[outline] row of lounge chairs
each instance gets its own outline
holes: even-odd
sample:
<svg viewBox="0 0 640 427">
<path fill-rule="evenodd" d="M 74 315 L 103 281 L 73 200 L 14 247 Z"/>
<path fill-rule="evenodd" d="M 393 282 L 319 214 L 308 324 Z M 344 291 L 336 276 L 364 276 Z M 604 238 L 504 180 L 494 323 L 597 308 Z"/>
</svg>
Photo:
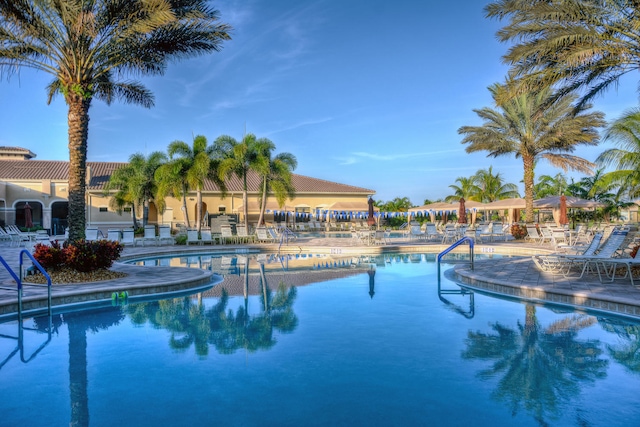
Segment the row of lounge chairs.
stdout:
<svg viewBox="0 0 640 427">
<path fill-rule="evenodd" d="M 605 232 L 597 232 L 589 244 L 562 247 L 562 251 L 549 255 L 536 255 L 532 257 L 534 264 L 542 271 L 549 272 L 555 274 L 561 274 L 566 277 L 572 277 L 579 272 L 576 278 L 581 278 L 588 273 L 597 274 L 602 283 L 606 277 L 610 282 L 614 280 L 620 271 L 624 273 L 623 277 L 629 276 L 632 286 L 634 283 L 632 267 L 640 266 L 640 258 L 636 252 L 634 259 L 629 257 L 626 250 L 634 240 L 634 233 L 624 228 L 614 229 L 605 239 Z"/>
<path fill-rule="evenodd" d="M 148 225 L 144 227 L 143 236 L 136 239 L 133 228 L 121 229 L 108 229 L 106 237 L 99 229 L 92 227 L 85 228 L 85 239 L 88 241 L 102 240 L 101 239 L 119 242 L 125 246 L 129 245 L 134 246 L 138 244 L 144 246 L 149 244 L 153 245 L 174 244 L 175 240 L 171 233 L 171 229 L 169 225 L 162 225 L 158 226 L 158 234 L 156 234 L 156 225 Z"/>
<path fill-rule="evenodd" d="M 199 234 L 195 229 L 187 230 L 187 245 L 194 244 L 227 244 L 250 243 L 254 242 L 269 243 L 277 242 L 284 239 L 288 240 L 292 240 L 297 237 L 292 231 L 287 228 L 261 227 L 257 227 L 254 234 L 249 234 L 243 225 L 237 225 L 235 235 L 230 225 L 220 225 L 220 233 L 214 233 L 209 229 L 202 229 Z"/>
<path fill-rule="evenodd" d="M 508 230 L 508 226 L 501 223 L 490 223 L 481 225 L 475 228 L 470 228 L 464 224 L 448 224 L 440 231 L 435 223 L 426 223 L 421 226 L 416 223 L 412 223 L 408 228 L 408 236 L 409 240 L 439 241 L 444 244 L 447 243 L 453 243 L 464 236 L 471 237 L 480 242 L 501 240 L 506 241 L 509 235 Z"/>
</svg>

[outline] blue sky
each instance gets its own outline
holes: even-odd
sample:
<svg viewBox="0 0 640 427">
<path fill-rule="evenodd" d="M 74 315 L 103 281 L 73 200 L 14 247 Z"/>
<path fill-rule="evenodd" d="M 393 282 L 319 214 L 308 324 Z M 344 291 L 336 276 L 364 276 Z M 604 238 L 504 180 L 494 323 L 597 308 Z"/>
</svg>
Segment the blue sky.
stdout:
<svg viewBox="0 0 640 427">
<path fill-rule="evenodd" d="M 456 178 L 490 166 L 521 188 L 522 164 L 515 157 L 487 158 L 485 153 L 466 154 L 457 130 L 460 126 L 482 124 L 472 110 L 493 105 L 487 86 L 503 81 L 507 70 L 500 58 L 507 48 L 494 37 L 501 23 L 484 17 L 485 1 L 461 0 L 454 6 L 446 2 L 402 0 L 394 2 L 374 0 L 321 0 L 297 2 L 292 0 L 225 0 L 212 3 L 220 10 L 222 21 L 233 25 L 232 40 L 225 43 L 221 52 L 171 64 L 164 76 L 140 79 L 156 95 L 153 109 L 117 103 L 108 106 L 96 100 L 91 106 L 88 157 L 89 161 L 125 161 L 135 152 L 165 151 L 170 141 L 179 140 L 191 143 L 192 135 L 204 134 L 210 141 L 225 133 L 241 140 L 244 130 L 274 141 L 277 152 L 291 152 L 298 158 L 296 173 L 373 189 L 376 201 L 408 196 L 415 206 L 428 198 L 434 200 L 449 195 Z M 0 144 L 29 148 L 43 160 L 68 160 L 66 106 L 61 96 L 47 107 L 45 88 L 51 77 L 25 69 L 19 75 L 0 81 Z M 595 101 L 595 108 L 604 112 L 609 121 L 637 104 L 636 81 L 627 80 Z M 576 154 L 593 161 L 605 146 L 578 150 Z M 540 162 L 535 174 L 555 174 L 560 171 Z"/>
</svg>

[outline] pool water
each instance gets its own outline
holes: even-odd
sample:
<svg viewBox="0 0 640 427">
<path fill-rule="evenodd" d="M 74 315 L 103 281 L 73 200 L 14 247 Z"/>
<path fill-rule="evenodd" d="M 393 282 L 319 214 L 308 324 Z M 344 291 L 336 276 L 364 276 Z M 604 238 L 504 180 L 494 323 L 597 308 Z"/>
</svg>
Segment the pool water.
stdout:
<svg viewBox="0 0 640 427">
<path fill-rule="evenodd" d="M 246 255 L 224 263 L 226 280 L 203 294 L 53 315 L 53 333 L 48 337 L 48 318 L 25 319 L 21 352 L 18 347 L 17 322 L 0 323 L 0 425 L 17 426 L 91 425 L 96 426 L 156 425 L 295 426 L 306 425 L 571 426 L 640 426 L 640 351 L 640 325 L 627 320 L 592 315 L 497 298 L 466 291 L 437 274 L 431 255 L 366 257 L 298 257 L 299 262 Z M 218 257 L 203 257 L 198 266 L 215 269 Z"/>
</svg>

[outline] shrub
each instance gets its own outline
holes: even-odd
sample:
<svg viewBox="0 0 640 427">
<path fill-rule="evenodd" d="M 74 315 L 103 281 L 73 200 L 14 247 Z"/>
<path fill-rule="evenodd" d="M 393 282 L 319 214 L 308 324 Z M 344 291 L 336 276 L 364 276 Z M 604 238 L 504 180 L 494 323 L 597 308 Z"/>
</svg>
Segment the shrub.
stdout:
<svg viewBox="0 0 640 427">
<path fill-rule="evenodd" d="M 64 245 L 61 249 L 58 242 L 54 242 L 51 247 L 39 244 L 35 248 L 34 258 L 45 268 L 59 268 L 63 266 L 67 266 L 75 270 L 83 272 L 89 272 L 104 268 L 109 268 L 120 255 L 124 247 L 118 242 L 103 240 L 89 242 L 81 240 L 76 242 Z"/>
<path fill-rule="evenodd" d="M 187 235 L 184 235 L 180 234 L 182 235 L 178 235 L 175 237 L 175 241 L 176 245 L 186 245 L 187 239 Z"/>
<path fill-rule="evenodd" d="M 59 268 L 65 264 L 66 257 L 64 252 L 64 248 L 60 246 L 59 242 L 56 240 L 49 246 L 38 243 L 35 246 L 34 258 L 46 269 L 54 269 Z"/>
<path fill-rule="evenodd" d="M 525 238 L 527 235 L 527 231 L 525 226 L 518 224 L 513 224 L 511 227 L 511 233 L 515 239 L 519 240 Z"/>
</svg>

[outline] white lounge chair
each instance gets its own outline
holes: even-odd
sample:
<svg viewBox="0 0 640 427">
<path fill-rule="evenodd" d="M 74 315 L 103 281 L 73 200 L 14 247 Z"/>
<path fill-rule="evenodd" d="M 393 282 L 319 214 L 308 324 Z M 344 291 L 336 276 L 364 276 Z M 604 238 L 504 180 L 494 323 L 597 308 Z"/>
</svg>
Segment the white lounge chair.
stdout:
<svg viewBox="0 0 640 427">
<path fill-rule="evenodd" d="M 187 245 L 194 244 L 201 244 L 201 242 L 199 238 L 197 229 L 188 229 L 187 232 L 187 242 L 186 240 Z"/>
<path fill-rule="evenodd" d="M 122 235 L 121 244 L 127 246 L 132 245 L 130 246 L 135 246 L 135 237 L 134 230 L 131 228 L 127 229 L 123 229 L 122 231 Z"/>
<path fill-rule="evenodd" d="M 231 226 L 229 225 L 222 225 L 220 226 L 221 236 L 221 244 L 234 243 L 235 243 L 235 237 L 232 232 Z"/>
<path fill-rule="evenodd" d="M 270 243 L 274 242 L 274 238 L 270 235 L 265 227 L 259 227 L 257 228 L 256 229 L 256 238 L 258 242 L 266 243 Z"/>
<path fill-rule="evenodd" d="M 85 229 L 85 240 L 88 241 L 94 241 L 98 240 L 99 236 L 98 238 L 99 233 L 98 229 L 93 227 L 89 227 Z"/>
<path fill-rule="evenodd" d="M 118 229 L 108 229 L 107 234 L 107 240 L 118 242 L 121 240 L 120 234 L 120 230 Z"/>
<path fill-rule="evenodd" d="M 140 240 L 143 245 L 143 246 L 147 243 L 152 243 L 153 245 L 157 245 L 158 241 L 156 234 L 156 232 L 155 225 L 147 225 L 145 226 L 144 227 L 144 234 L 142 238 Z"/>
<path fill-rule="evenodd" d="M 214 243 L 211 230 L 209 229 L 202 229 L 200 235 L 201 233 L 201 243 L 204 244 L 212 244 Z"/>
<path fill-rule="evenodd" d="M 159 225 L 158 228 L 159 235 L 158 236 L 158 243 L 161 244 L 166 243 L 172 246 L 175 242 L 175 240 L 171 234 L 171 227 L 167 225 Z"/>
</svg>

